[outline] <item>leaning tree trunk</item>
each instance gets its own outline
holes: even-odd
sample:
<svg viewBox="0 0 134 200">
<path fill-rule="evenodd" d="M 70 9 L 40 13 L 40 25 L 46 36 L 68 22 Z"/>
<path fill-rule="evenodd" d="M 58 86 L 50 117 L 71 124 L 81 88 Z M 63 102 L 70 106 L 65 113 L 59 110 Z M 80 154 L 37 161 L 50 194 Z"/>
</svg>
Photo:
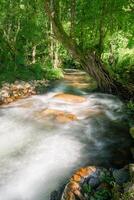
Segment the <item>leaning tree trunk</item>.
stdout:
<svg viewBox="0 0 134 200">
<path fill-rule="evenodd" d="M 59 19 L 59 0 L 54 0 L 53 3 L 53 7 L 51 7 L 51 0 L 45 0 L 45 10 L 53 26 L 53 30 L 56 37 L 64 46 L 67 49 L 74 59 L 78 61 L 86 72 L 97 82 L 99 88 L 104 91 L 107 92 L 118 94 L 120 94 L 125 97 L 129 94 L 128 90 L 123 88 L 122 85 L 118 83 L 111 77 L 109 73 L 106 69 L 103 63 L 100 58 L 100 57 L 97 56 L 95 52 L 92 52 L 88 54 L 83 52 L 77 44 L 75 40 L 70 37 L 65 31 Z M 125 94 L 127 91 L 127 95 Z M 124 93 L 125 95 L 125 96 L 123 95 Z"/>
</svg>

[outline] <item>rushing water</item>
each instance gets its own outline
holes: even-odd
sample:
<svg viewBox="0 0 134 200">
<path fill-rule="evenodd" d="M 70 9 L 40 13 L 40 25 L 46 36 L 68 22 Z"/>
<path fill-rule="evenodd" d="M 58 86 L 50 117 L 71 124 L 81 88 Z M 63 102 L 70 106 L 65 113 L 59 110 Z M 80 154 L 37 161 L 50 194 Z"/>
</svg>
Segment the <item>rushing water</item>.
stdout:
<svg viewBox="0 0 134 200">
<path fill-rule="evenodd" d="M 80 167 L 88 165 L 101 165 L 109 167 L 112 166 L 120 166 L 130 161 L 131 157 L 129 150 L 132 143 L 130 138 L 129 138 L 127 125 L 125 123 L 126 117 L 122 110 L 123 106 L 122 102 L 114 96 L 97 93 L 88 93 L 81 89 L 71 87 L 66 81 L 58 84 L 45 94 L 31 97 L 27 99 L 20 100 L 7 106 L 1 107 L 0 112 L 0 200 L 49 200 L 50 193 L 68 180 L 72 172 Z M 43 116 L 37 117 L 36 114 L 37 112 L 47 108 L 65 111 L 75 114 L 78 120 L 67 123 L 59 123 L 50 118 L 45 119 Z M 74 103 L 53 98 L 54 95 L 61 92 L 66 92 L 69 91 L 80 94 L 87 99 L 81 103 Z M 97 111 L 95 115 L 91 115 L 91 111 Z"/>
</svg>

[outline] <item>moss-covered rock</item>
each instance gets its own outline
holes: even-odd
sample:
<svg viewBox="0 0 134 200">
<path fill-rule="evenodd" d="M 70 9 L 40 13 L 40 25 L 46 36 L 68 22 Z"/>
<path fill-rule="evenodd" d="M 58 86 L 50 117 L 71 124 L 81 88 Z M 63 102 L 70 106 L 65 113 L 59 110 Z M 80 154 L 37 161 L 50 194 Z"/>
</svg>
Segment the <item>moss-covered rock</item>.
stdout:
<svg viewBox="0 0 134 200">
<path fill-rule="evenodd" d="M 132 137 L 133 139 L 134 137 L 134 126 L 130 128 L 130 134 Z"/>
</svg>

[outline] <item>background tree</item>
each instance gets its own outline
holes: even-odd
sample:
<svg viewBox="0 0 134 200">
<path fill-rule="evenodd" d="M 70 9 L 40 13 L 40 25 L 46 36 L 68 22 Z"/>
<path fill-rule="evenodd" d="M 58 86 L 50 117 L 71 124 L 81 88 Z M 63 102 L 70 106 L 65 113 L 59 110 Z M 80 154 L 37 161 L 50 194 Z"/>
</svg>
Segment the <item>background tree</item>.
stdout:
<svg viewBox="0 0 134 200">
<path fill-rule="evenodd" d="M 50 7 L 50 0 L 45 0 L 45 8 L 46 12 L 50 19 L 52 23 L 54 28 L 54 32 L 57 38 L 65 47 L 70 53 L 73 57 L 75 59 L 79 62 L 87 73 L 88 73 L 97 81 L 99 88 L 103 89 L 103 91 L 107 91 L 120 93 L 121 90 L 125 90 L 127 93 L 127 88 L 121 86 L 121 84 L 109 73 L 108 69 L 104 65 L 101 58 L 102 57 L 104 41 L 106 37 L 119 29 L 124 29 L 124 24 L 120 22 L 124 16 L 127 20 L 132 16 L 126 16 L 126 14 L 122 9 L 128 4 L 123 0 L 119 2 L 114 0 L 110 1 L 97 1 L 99 0 L 88 2 L 90 1 L 77 1 L 77 9 L 76 20 L 75 24 L 77 24 L 75 33 L 75 39 L 71 37 L 68 33 L 67 25 L 65 29 L 65 23 L 63 23 L 59 16 L 61 8 L 61 5 L 65 3 L 59 0 L 55 0 L 53 8 Z M 83 30 L 84 28 L 83 35 L 84 39 L 82 49 L 80 45 L 82 39 L 79 34 L 79 25 L 82 26 L 82 20 L 83 22 Z M 80 15 L 79 8 L 85 11 L 85 15 Z M 111 24 L 113 20 L 112 18 L 115 18 L 114 24 Z M 110 29 L 113 25 L 113 30 Z M 66 21 L 68 21 L 67 18 L 66 16 Z M 129 27 L 125 27 L 125 29 Z M 111 21 L 111 23 L 108 22 Z"/>
</svg>

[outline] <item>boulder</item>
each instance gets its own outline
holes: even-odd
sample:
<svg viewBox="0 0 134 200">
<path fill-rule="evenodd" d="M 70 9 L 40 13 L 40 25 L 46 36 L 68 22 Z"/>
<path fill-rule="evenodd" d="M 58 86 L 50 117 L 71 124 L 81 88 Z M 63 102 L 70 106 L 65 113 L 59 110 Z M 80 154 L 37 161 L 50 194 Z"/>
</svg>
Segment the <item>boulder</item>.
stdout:
<svg viewBox="0 0 134 200">
<path fill-rule="evenodd" d="M 121 185 L 125 183 L 129 180 L 130 177 L 129 170 L 124 167 L 125 168 L 119 169 L 115 169 L 113 172 L 113 176 L 115 180 L 115 182 L 119 185 Z"/>
<path fill-rule="evenodd" d="M 130 128 L 130 134 L 132 137 L 133 139 L 134 137 L 134 126 Z"/>
<path fill-rule="evenodd" d="M 86 98 L 81 96 L 69 94 L 63 93 L 58 93 L 60 94 L 56 94 L 54 97 L 54 98 L 64 100 L 62 101 L 73 103 L 82 103 L 86 101 Z"/>
<path fill-rule="evenodd" d="M 133 164 L 129 164 L 129 170 L 131 178 L 133 181 L 134 183 L 134 164 L 132 163 Z"/>
<path fill-rule="evenodd" d="M 99 199 L 98 196 L 99 194 L 100 199 L 103 199 L 104 191 L 107 196 L 108 197 L 104 199 L 111 199 L 111 195 L 112 183 L 108 182 L 109 178 L 112 177 L 110 173 L 107 169 L 101 167 L 90 166 L 82 168 L 81 168 L 75 172 L 64 189 L 63 193 L 62 194 L 61 200 L 65 200 L 66 199 L 71 200 L 75 200 L 79 199 L 83 200 L 90 199 Z M 105 177 L 102 177 L 102 173 L 103 175 Z"/>
<path fill-rule="evenodd" d="M 40 111 L 35 113 L 36 117 L 38 117 L 40 119 L 51 119 L 55 120 L 60 123 L 66 123 L 77 120 L 77 118 L 74 114 L 58 110 L 50 109 L 44 109 L 46 110 L 42 110 Z"/>
</svg>

